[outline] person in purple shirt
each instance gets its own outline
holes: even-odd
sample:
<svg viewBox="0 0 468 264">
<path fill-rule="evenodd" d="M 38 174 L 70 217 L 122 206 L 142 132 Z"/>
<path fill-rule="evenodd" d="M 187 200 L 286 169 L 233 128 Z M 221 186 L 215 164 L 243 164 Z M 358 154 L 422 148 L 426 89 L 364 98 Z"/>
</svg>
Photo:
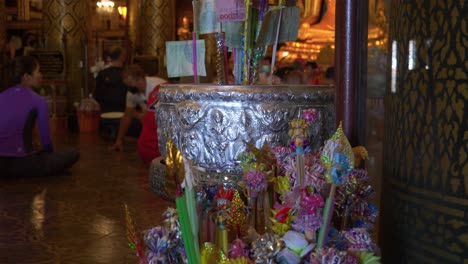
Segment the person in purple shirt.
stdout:
<svg viewBox="0 0 468 264">
<path fill-rule="evenodd" d="M 29 56 L 17 57 L 14 64 L 13 77 L 15 85 L 0 92 L 0 176 L 27 177 L 56 175 L 65 171 L 78 161 L 79 157 L 79 152 L 75 150 L 67 150 L 54 152 L 50 135 L 49 122 L 49 114 L 46 100 L 31 89 L 34 87 L 38 87 L 42 80 L 42 75 L 40 71 L 40 66 L 35 58 Z M 33 131 L 36 125 L 39 131 L 42 148 L 38 149 L 33 146 Z"/>
</svg>

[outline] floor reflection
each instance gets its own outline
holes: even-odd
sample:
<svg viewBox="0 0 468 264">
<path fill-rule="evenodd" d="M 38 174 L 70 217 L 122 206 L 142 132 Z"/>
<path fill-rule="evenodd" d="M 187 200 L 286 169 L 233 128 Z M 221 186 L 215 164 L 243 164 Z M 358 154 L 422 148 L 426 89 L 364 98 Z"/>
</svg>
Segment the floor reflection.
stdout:
<svg viewBox="0 0 468 264">
<path fill-rule="evenodd" d="M 47 189 L 44 189 L 44 190 L 34 196 L 31 206 L 31 216 L 30 221 L 36 232 L 35 231 L 35 236 L 38 240 L 39 239 L 43 238 L 44 234 L 43 229 L 43 223 L 45 219 L 45 198 Z"/>
<path fill-rule="evenodd" d="M 5 264 L 48 263 L 86 264 L 99 263 L 137 263 L 138 259 L 128 245 L 126 233 L 124 203 L 129 205 L 136 228 L 140 231 L 156 225 L 162 221 L 162 213 L 171 203 L 158 198 L 149 188 L 145 169 L 137 156 L 135 142 L 129 142 L 126 153 L 115 153 L 107 151 L 112 142 L 105 141 L 96 134 L 69 134 L 55 139 L 57 148 L 78 147 L 81 153 L 81 160 L 73 167 L 71 175 L 40 178 L 0 179 L 0 263 Z"/>
</svg>

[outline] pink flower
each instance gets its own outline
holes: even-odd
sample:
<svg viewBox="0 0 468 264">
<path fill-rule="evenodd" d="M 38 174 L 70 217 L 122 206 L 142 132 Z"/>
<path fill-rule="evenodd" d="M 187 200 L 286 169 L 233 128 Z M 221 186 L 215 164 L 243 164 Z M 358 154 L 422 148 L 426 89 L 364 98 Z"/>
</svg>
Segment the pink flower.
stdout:
<svg viewBox="0 0 468 264">
<path fill-rule="evenodd" d="M 318 120 L 318 111 L 316 109 L 312 108 L 313 109 L 309 109 L 303 110 L 302 114 L 302 118 L 308 123 L 314 122 Z"/>
<path fill-rule="evenodd" d="M 318 194 L 312 194 L 314 195 L 307 196 L 303 196 L 300 203 L 301 207 L 301 208 L 306 209 L 308 214 L 316 214 L 318 208 L 322 208 L 324 205 L 324 201 L 322 197 Z"/>
<path fill-rule="evenodd" d="M 243 176 L 243 180 L 246 186 L 257 192 L 263 191 L 267 187 L 267 183 L 265 175 L 262 171 L 256 170 L 250 170 Z"/>
</svg>

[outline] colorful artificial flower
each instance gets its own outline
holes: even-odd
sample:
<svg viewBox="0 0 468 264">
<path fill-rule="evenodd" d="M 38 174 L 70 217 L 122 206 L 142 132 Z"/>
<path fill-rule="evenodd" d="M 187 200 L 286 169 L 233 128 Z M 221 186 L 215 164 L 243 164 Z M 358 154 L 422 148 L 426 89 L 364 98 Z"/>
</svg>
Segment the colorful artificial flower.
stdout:
<svg viewBox="0 0 468 264">
<path fill-rule="evenodd" d="M 340 153 L 335 153 L 334 156 L 334 161 L 329 174 L 331 178 L 329 181 L 334 183 L 338 185 L 341 185 L 345 183 L 349 172 L 352 168 L 348 162 L 347 158 L 344 154 Z"/>
<path fill-rule="evenodd" d="M 284 248 L 284 242 L 277 236 L 279 235 L 269 233 L 265 233 L 255 239 L 252 243 L 252 256 L 255 262 L 255 263 L 262 264 L 273 263 L 273 260 L 276 259 L 277 254 Z"/>
<path fill-rule="evenodd" d="M 285 224 L 290 214 L 291 210 L 291 208 L 287 207 L 285 207 L 276 212 L 275 217 L 275 219 L 279 222 Z"/>
<path fill-rule="evenodd" d="M 302 112 L 302 118 L 308 123 L 314 122 L 318 120 L 318 112 L 317 110 L 312 108 L 313 109 L 307 109 Z"/>
<path fill-rule="evenodd" d="M 306 233 L 311 234 L 315 232 L 319 229 L 322 224 L 322 215 L 320 214 L 312 214 L 298 213 L 296 217 L 294 219 L 292 227 L 294 230 Z"/>
<path fill-rule="evenodd" d="M 243 177 L 243 181 L 245 185 L 251 192 L 250 196 L 255 197 L 256 197 L 258 193 L 266 189 L 267 187 L 267 180 L 264 172 L 260 170 L 251 170 L 246 173 L 245 173 Z"/>
<path fill-rule="evenodd" d="M 304 191 L 299 199 L 300 201 L 297 215 L 293 222 L 292 229 L 302 232 L 314 232 L 320 227 L 322 223 L 322 219 L 321 210 L 324 206 L 324 200 L 319 194 L 315 194 L 307 195 Z"/>
<path fill-rule="evenodd" d="M 229 258 L 231 259 L 225 258 L 221 259 L 218 263 L 219 264 L 250 264 L 251 262 L 248 257 L 240 257 L 236 258 Z"/>
<path fill-rule="evenodd" d="M 313 194 L 309 195 L 303 195 L 300 202 L 301 208 L 305 209 L 305 211 L 309 214 L 317 214 L 319 208 L 323 208 L 324 204 L 324 201 L 322 197 L 318 194 Z"/>
<path fill-rule="evenodd" d="M 356 227 L 362 227 L 372 231 L 374 221 L 375 222 L 378 212 L 377 208 L 373 204 L 369 203 L 368 198 L 374 191 L 372 187 L 369 183 L 369 178 L 366 171 L 361 169 L 352 169 L 348 175 L 348 179 L 345 185 L 337 189 L 335 204 L 335 210 L 339 216 L 347 219 L 343 222 L 354 225 Z M 352 223 L 348 223 L 348 218 L 352 219 Z M 347 228 L 347 226 L 343 226 L 342 228 Z"/>
<path fill-rule="evenodd" d="M 295 158 L 292 156 L 288 156 L 284 161 L 283 170 L 284 168 L 285 175 L 289 177 L 291 182 L 293 183 L 297 177 L 297 173 L 296 162 Z"/>
<path fill-rule="evenodd" d="M 236 259 L 234 258 L 244 257 L 248 257 L 249 253 L 247 249 L 246 250 L 246 245 L 241 239 L 237 238 L 232 243 L 229 250 L 229 258 Z"/>
<path fill-rule="evenodd" d="M 239 155 L 238 158 L 240 162 L 239 167 L 242 168 L 243 172 L 245 173 L 250 170 L 251 170 L 251 164 L 254 163 L 255 159 L 255 155 L 253 153 L 249 152 L 244 152 Z"/>
<path fill-rule="evenodd" d="M 291 148 L 285 146 L 281 146 L 280 145 L 273 147 L 272 152 L 273 150 L 273 153 L 276 158 L 277 162 L 277 166 L 281 168 L 283 164 L 283 160 L 290 155 L 293 151 Z"/>
<path fill-rule="evenodd" d="M 286 207 L 276 211 L 271 209 L 273 216 L 274 217 L 270 217 L 271 225 L 270 227 L 273 232 L 281 236 L 285 234 L 291 227 L 291 224 L 294 218 L 294 214 L 293 216 L 292 211 L 291 209 Z"/>
<path fill-rule="evenodd" d="M 346 239 L 347 243 L 347 247 L 346 249 L 350 251 L 371 251 L 372 249 L 372 242 L 371 238 L 369 234 L 366 229 L 360 228 L 355 228 L 345 231 L 343 231 L 344 238 Z"/>
<path fill-rule="evenodd" d="M 310 253 L 311 251 L 315 246 L 315 244 L 311 243 L 308 242 L 305 237 L 303 233 L 295 231 L 290 230 L 285 233 L 281 239 L 284 241 L 286 247 L 293 251 L 295 253 L 301 258 Z"/>
<path fill-rule="evenodd" d="M 166 227 L 157 226 L 147 231 L 144 237 L 144 241 L 146 246 L 146 255 L 148 260 L 150 264 L 157 263 L 184 263 L 184 259 L 185 253 L 184 247 L 179 230 L 171 230 Z"/>
<path fill-rule="evenodd" d="M 298 118 L 294 119 L 289 122 L 289 126 L 290 128 L 288 134 L 292 139 L 296 147 L 296 151 L 297 151 L 297 147 L 301 147 L 301 151 L 303 152 L 303 148 L 305 144 L 305 142 L 309 135 L 309 124 L 303 119 L 296 119 Z"/>
<path fill-rule="evenodd" d="M 297 175 L 295 145 L 283 147 L 277 146 L 272 148 L 279 169 L 275 176 L 268 179 L 266 170 L 274 167 L 274 162 L 268 166 L 258 160 L 258 155 L 247 153 L 240 155 L 241 166 L 244 173 L 241 184 L 253 195 L 267 189 L 268 184 L 272 182 L 273 190 L 280 195 L 274 195 L 274 209 L 269 219 L 255 219 L 261 221 L 270 222 L 260 236 L 252 226 L 247 231 L 239 229 L 237 239 L 231 244 L 228 255 L 212 246 L 201 248 L 202 264 L 213 263 L 251 264 L 256 263 L 302 263 L 327 264 L 331 263 L 352 264 L 379 264 L 381 260 L 372 253 L 377 250 L 369 234 L 373 222 L 377 216 L 377 208 L 366 200 L 373 191 L 366 171 L 354 168 L 354 162 L 361 158 L 365 158 L 367 154 L 362 148 L 353 149 L 354 155 L 340 127 L 319 153 L 310 153 L 310 149 L 304 148 L 304 188 L 293 188 Z M 164 227 L 158 227 L 147 233 L 146 245 L 148 258 L 155 263 L 175 258 L 174 263 L 181 263 L 186 260 L 177 214 L 175 209 L 167 211 Z M 344 220 L 351 229 L 331 225 L 327 236 L 328 240 L 321 249 L 315 248 L 317 230 L 323 225 L 324 191 L 331 186 L 324 183 L 328 180 L 337 184 L 335 198 L 335 210 L 340 212 L 338 216 L 348 215 L 353 221 Z M 245 211 L 243 202 L 237 194 L 228 208 L 220 210 L 216 203 L 206 203 L 215 211 L 213 215 L 231 219 L 231 226 L 239 226 L 246 216 L 241 213 Z M 318 112 L 314 109 L 309 109 L 302 112 L 302 119 L 294 120 L 290 133 L 301 133 L 309 129 L 308 124 L 318 119 Z M 217 186 L 212 186 L 198 198 L 198 202 L 214 197 L 215 199 L 228 201 L 232 199 L 232 191 Z M 336 223 L 342 220 L 334 218 L 331 222 Z M 261 154 L 266 152 L 259 149 Z"/>
<path fill-rule="evenodd" d="M 233 198 L 234 193 L 233 193 L 232 189 L 230 189 L 226 190 L 222 185 L 218 190 L 218 192 L 215 196 L 214 199 L 216 200 L 217 204 L 218 207 L 223 208 L 225 208 L 229 205 L 228 204 Z"/>
<path fill-rule="evenodd" d="M 278 254 L 276 258 L 277 262 L 278 263 L 297 264 L 301 263 L 301 258 L 293 251 L 288 248 L 283 248 Z"/>
<path fill-rule="evenodd" d="M 281 195 L 290 190 L 291 188 L 289 177 L 285 176 L 278 176 L 273 178 L 273 190 L 277 193 Z"/>
<path fill-rule="evenodd" d="M 373 252 L 357 252 L 354 254 L 356 254 L 359 260 L 359 264 L 380 264 L 381 262 L 381 261 L 380 257 L 376 256 L 375 255 Z"/>
</svg>

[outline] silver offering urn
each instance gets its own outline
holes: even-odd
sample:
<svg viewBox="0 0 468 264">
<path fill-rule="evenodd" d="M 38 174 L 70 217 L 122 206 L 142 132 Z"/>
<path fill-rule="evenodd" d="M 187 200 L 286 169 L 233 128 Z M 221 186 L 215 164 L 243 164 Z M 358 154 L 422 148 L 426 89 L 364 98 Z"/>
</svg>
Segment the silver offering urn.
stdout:
<svg viewBox="0 0 468 264">
<path fill-rule="evenodd" d="M 272 147 L 276 145 L 286 145 L 290 143 L 290 139 L 288 135 L 289 121 L 299 116 L 302 110 L 313 108 L 317 110 L 319 114 L 318 120 L 311 125 L 309 136 L 310 146 L 315 149 L 321 146 L 325 140 L 331 136 L 335 128 L 334 99 L 334 86 L 282 85 L 254 85 L 244 86 L 199 84 L 201 85 L 185 84 L 174 85 L 169 84 L 161 86 L 159 92 L 160 100 L 156 112 L 159 145 L 163 158 L 166 154 L 166 141 L 171 139 L 184 156 L 189 159 L 197 166 L 202 168 L 202 181 L 216 181 L 235 182 L 241 177 L 238 155 L 246 151 L 247 147 L 246 143 L 254 144 L 259 149 L 266 142 Z"/>
</svg>

